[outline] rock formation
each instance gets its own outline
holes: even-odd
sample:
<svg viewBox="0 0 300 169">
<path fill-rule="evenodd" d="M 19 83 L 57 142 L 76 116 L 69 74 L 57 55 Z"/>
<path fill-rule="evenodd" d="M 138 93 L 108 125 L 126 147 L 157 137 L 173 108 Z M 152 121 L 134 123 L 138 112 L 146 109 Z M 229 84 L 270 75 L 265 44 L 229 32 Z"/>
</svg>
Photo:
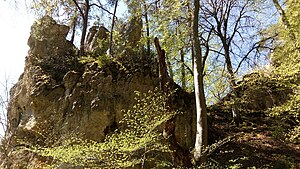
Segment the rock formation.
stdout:
<svg viewBox="0 0 300 169">
<path fill-rule="evenodd" d="M 86 51 L 92 53 L 97 56 L 101 56 L 105 54 L 108 49 L 109 45 L 109 31 L 103 26 L 97 27 L 99 26 L 92 26 L 89 30 L 88 37 L 87 35 L 86 47 L 87 45 Z"/>
<path fill-rule="evenodd" d="M 23 148 L 34 145 L 45 146 L 55 146 L 65 139 L 77 136 L 101 142 L 106 135 L 121 127 L 119 123 L 123 116 L 123 111 L 131 108 L 135 103 L 135 96 L 134 91 L 146 92 L 158 88 L 159 80 L 154 63 L 143 64 L 143 58 L 135 57 L 133 61 L 122 60 L 122 64 L 113 62 L 100 68 L 94 64 L 79 65 L 76 50 L 73 44 L 65 39 L 68 32 L 68 27 L 58 24 L 51 18 L 47 16 L 35 22 L 31 29 L 31 34 L 28 41 L 30 49 L 26 60 L 24 72 L 11 90 L 8 111 L 9 124 L 3 142 L 3 150 L 0 154 L 0 168 L 42 168 L 46 164 L 50 164 L 53 159 L 42 157 Z M 175 84 L 170 82 L 177 90 L 173 100 L 173 108 L 184 112 L 177 116 L 175 122 L 175 128 L 176 140 L 183 149 L 189 150 L 193 147 L 195 135 L 195 123 L 194 96 L 183 91 Z M 249 104 L 242 105 L 242 109 L 250 109 L 256 111 L 263 111 L 259 108 L 265 109 L 277 104 L 283 99 L 281 91 L 271 93 L 262 88 L 253 88 L 251 91 L 249 86 L 253 86 L 251 79 L 240 87 L 241 95 L 246 94 L 245 90 L 252 93 L 245 99 L 250 100 Z M 97 38 L 107 39 L 107 29 L 92 27 L 87 41 L 93 51 Z M 140 37 L 140 28 L 128 35 L 131 39 L 134 46 Z M 222 114 L 225 107 L 221 103 L 219 107 L 211 106 L 211 111 L 216 111 Z M 256 81 L 254 85 L 262 83 L 267 87 L 272 87 L 272 83 L 265 83 L 264 78 Z M 210 129 L 211 136 L 219 133 Z M 223 101 L 230 100 L 227 96 Z"/>
<path fill-rule="evenodd" d="M 135 102 L 134 98 L 135 96 L 134 91 L 146 92 L 158 86 L 158 77 L 149 64 L 148 67 L 134 65 L 134 69 L 121 69 L 119 64 L 113 62 L 101 68 L 92 64 L 88 64 L 84 67 L 77 64 L 76 52 L 73 45 L 65 39 L 68 32 L 68 27 L 57 24 L 51 17 L 43 17 L 32 26 L 31 33 L 28 43 L 30 47 L 29 53 L 26 59 L 26 63 L 24 73 L 20 76 L 19 80 L 10 91 L 10 100 L 8 112 L 9 125 L 4 138 L 5 150 L 0 157 L 0 163 L 3 168 L 41 168 L 46 163 L 50 163 L 51 159 L 42 157 L 29 151 L 23 150 L 17 150 L 21 147 L 27 147 L 32 145 L 51 146 L 58 144 L 60 141 L 75 135 L 79 135 L 84 138 L 102 142 L 107 134 L 119 127 L 119 122 L 123 115 L 123 110 L 130 109 Z M 188 149 L 193 146 L 194 131 L 192 127 L 195 117 L 191 100 L 193 100 L 190 95 L 178 89 L 174 105 L 174 107 L 185 112 L 177 117 L 176 121 L 176 138 L 181 146 Z"/>
<path fill-rule="evenodd" d="M 142 26 L 143 26 L 141 17 L 139 17 L 135 16 L 131 18 L 128 24 L 128 25 L 125 26 L 125 36 L 127 36 L 128 41 L 128 45 L 132 47 L 133 48 L 137 47 L 138 43 L 140 40 L 142 36 Z"/>
</svg>

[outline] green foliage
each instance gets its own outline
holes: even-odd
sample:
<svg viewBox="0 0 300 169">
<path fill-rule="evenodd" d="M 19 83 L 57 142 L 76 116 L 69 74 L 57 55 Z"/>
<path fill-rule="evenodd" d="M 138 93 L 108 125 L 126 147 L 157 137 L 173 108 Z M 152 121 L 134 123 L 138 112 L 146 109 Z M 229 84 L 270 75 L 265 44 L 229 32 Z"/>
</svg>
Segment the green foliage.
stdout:
<svg viewBox="0 0 300 169">
<path fill-rule="evenodd" d="M 283 121 L 287 121 L 295 127 L 286 135 L 286 140 L 298 142 L 300 141 L 300 134 L 299 130 L 300 120 L 300 84 L 299 86 L 300 78 L 300 29 L 299 31 L 300 23 L 299 19 L 300 15 L 299 9 L 300 5 L 298 1 L 292 0 L 286 0 L 286 16 L 289 24 L 289 28 L 285 25 L 281 24 L 278 25 L 279 35 L 279 39 L 275 49 L 271 57 L 274 65 L 273 72 L 273 79 L 277 81 L 278 86 L 288 88 L 292 91 L 289 95 L 289 99 L 284 104 L 274 107 L 268 111 L 269 115 L 277 118 Z"/>
<path fill-rule="evenodd" d="M 291 142 L 298 142 L 299 144 L 300 140 L 300 125 L 297 126 L 293 128 L 293 129 L 288 132 L 286 136 L 287 136 L 287 140 Z"/>
<path fill-rule="evenodd" d="M 298 85 L 298 89 L 291 94 L 290 95 L 290 99 L 289 97 L 288 101 L 281 105 L 273 107 L 268 111 L 269 115 L 276 118 L 289 123 L 293 126 L 295 126 L 294 128 L 290 130 L 291 131 L 285 134 L 280 134 L 286 137 L 282 137 L 284 138 L 288 141 L 296 142 L 300 142 L 300 132 L 299 128 L 300 124 L 300 106 L 299 108 L 300 102 L 300 98 L 299 87 Z M 283 131 L 280 133 L 284 133 Z"/>
<path fill-rule="evenodd" d="M 161 125 L 177 113 L 173 112 L 168 112 L 167 109 L 166 100 L 169 95 L 164 94 L 156 91 L 150 91 L 147 93 L 136 92 L 136 103 L 131 110 L 124 112 L 124 119 L 120 121 L 120 125 L 124 125 L 125 129 L 116 131 L 111 135 L 106 137 L 105 141 L 101 143 L 89 140 L 85 140 L 80 138 L 73 138 L 65 141 L 59 146 L 47 148 L 41 147 L 35 147 L 32 151 L 36 152 L 41 155 L 51 157 L 57 161 L 57 164 L 69 164 L 73 166 L 81 166 L 91 168 L 124 168 L 139 165 L 146 165 L 152 161 L 161 165 L 165 163 L 159 161 L 164 159 L 155 159 L 158 153 L 165 153 L 170 151 L 166 143 L 164 143 L 162 134 L 157 130 Z"/>
<path fill-rule="evenodd" d="M 111 63 L 113 61 L 113 57 L 112 59 L 109 55 L 105 54 L 101 56 L 99 56 L 93 57 L 92 55 L 84 56 L 79 59 L 79 62 L 83 64 L 90 63 L 96 63 L 100 68 Z"/>
</svg>

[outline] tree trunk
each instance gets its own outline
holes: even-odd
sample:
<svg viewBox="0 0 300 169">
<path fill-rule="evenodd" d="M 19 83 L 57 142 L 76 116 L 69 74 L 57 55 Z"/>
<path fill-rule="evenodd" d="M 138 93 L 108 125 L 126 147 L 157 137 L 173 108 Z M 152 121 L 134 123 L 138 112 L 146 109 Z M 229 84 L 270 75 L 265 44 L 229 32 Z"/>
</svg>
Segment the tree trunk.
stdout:
<svg viewBox="0 0 300 169">
<path fill-rule="evenodd" d="M 112 57 L 113 53 L 112 50 L 113 36 L 113 31 L 115 23 L 116 12 L 118 4 L 118 0 L 116 0 L 115 3 L 114 11 L 112 20 L 112 24 L 111 28 L 110 37 L 109 49 L 109 53 Z"/>
<path fill-rule="evenodd" d="M 275 6 L 281 17 L 281 19 L 283 23 L 283 24 L 285 27 L 289 32 L 289 34 L 290 38 L 295 39 L 296 36 L 295 35 L 293 31 L 289 31 L 291 30 L 290 22 L 289 22 L 285 12 L 284 10 L 279 3 L 279 1 L 277 0 L 273 0 L 273 2 Z"/>
<path fill-rule="evenodd" d="M 273 0 L 273 2 L 275 6 L 281 17 L 281 19 L 283 23 L 286 27 L 288 29 L 290 29 L 290 25 L 285 13 L 285 12 L 279 3 L 278 0 Z"/>
<path fill-rule="evenodd" d="M 72 31 L 71 40 L 70 40 L 73 44 L 74 42 L 76 30 L 77 21 L 77 17 L 76 15 L 73 19 L 72 23 L 71 27 L 72 25 Z"/>
<path fill-rule="evenodd" d="M 203 70 L 204 64 L 202 60 L 202 56 L 199 37 L 198 36 L 199 32 L 198 31 L 198 21 L 199 11 L 200 5 L 199 0 L 194 0 L 193 24 L 192 29 L 193 27 L 193 40 L 194 62 L 194 77 L 195 95 L 196 101 L 197 123 L 197 130 L 196 135 L 195 148 L 194 157 L 197 162 L 199 162 L 203 163 L 207 161 L 207 158 L 205 150 L 208 144 L 207 141 L 207 135 L 208 137 L 207 128 L 207 115 L 206 102 L 204 93 L 203 76 Z"/>
<path fill-rule="evenodd" d="M 150 32 L 149 28 L 150 30 L 149 26 L 149 22 L 148 17 L 147 8 L 146 4 L 144 5 L 145 15 L 146 29 L 147 43 L 147 51 L 146 51 L 148 58 L 150 55 Z"/>
<path fill-rule="evenodd" d="M 172 151 L 172 155 L 176 164 L 186 167 L 190 167 L 192 166 L 191 161 L 189 154 L 189 150 L 186 150 L 179 145 L 176 140 L 175 133 L 175 117 L 174 117 L 170 119 L 165 123 L 163 134 L 169 143 L 170 144 L 170 148 Z M 160 87 L 163 92 L 167 93 L 170 91 L 169 90 L 166 85 L 167 83 L 167 68 L 165 56 L 165 52 L 160 46 L 158 38 L 155 38 L 154 41 L 158 54 L 159 70 Z M 169 96 L 167 100 L 167 104 L 168 110 L 166 111 L 173 111 L 172 108 L 172 96 Z"/>
<path fill-rule="evenodd" d="M 156 36 L 154 40 L 154 41 L 156 49 L 157 49 L 158 56 L 159 72 L 160 85 L 160 89 L 165 92 L 166 92 L 165 86 L 167 82 L 167 69 L 165 59 L 165 51 L 162 49 L 161 49 L 158 38 Z"/>
<path fill-rule="evenodd" d="M 238 95 L 237 94 L 237 86 L 234 71 L 233 73 L 232 63 L 230 57 L 229 45 L 224 42 L 223 43 L 225 56 L 225 60 L 227 68 L 227 70 L 229 74 L 229 79 L 231 90 L 232 88 L 233 95 L 231 99 L 232 105 L 232 115 L 233 121 L 237 127 L 242 122 L 239 110 L 239 103 L 237 99 Z"/>
<path fill-rule="evenodd" d="M 228 11 L 221 16 L 222 17 L 226 18 L 222 20 L 223 19 L 218 20 L 218 16 L 215 14 L 214 18 L 215 18 L 217 25 L 216 32 L 217 30 L 217 35 L 220 39 L 221 40 L 224 51 L 224 55 L 225 59 L 226 67 L 229 74 L 229 81 L 232 92 L 232 96 L 231 99 L 232 105 L 231 107 L 232 111 L 232 115 L 233 121 L 237 127 L 241 123 L 241 119 L 239 111 L 239 105 L 237 97 L 237 88 L 235 76 L 232 66 L 232 64 L 230 56 L 230 39 L 229 41 L 227 40 L 231 38 L 228 38 L 226 33 L 228 28 L 228 16 L 230 12 Z M 222 31 L 223 28 L 223 33 Z"/>
<path fill-rule="evenodd" d="M 81 38 L 80 45 L 80 55 L 84 55 L 85 51 L 85 39 L 87 31 L 88 23 L 88 18 L 90 7 L 89 0 L 85 0 L 85 2 L 84 13 L 82 17 L 83 21 L 83 26 Z"/>
<path fill-rule="evenodd" d="M 184 89 L 186 89 L 186 85 L 185 72 L 185 59 L 183 47 L 180 50 L 180 55 L 181 59 L 180 57 L 181 69 L 181 83 L 182 89 L 186 90 Z M 177 26 L 178 28 L 176 32 L 177 34 L 178 37 L 181 33 L 179 26 L 180 24 L 180 20 L 177 21 Z"/>
<path fill-rule="evenodd" d="M 183 49 L 180 50 L 181 60 L 181 75 L 182 89 L 184 89 L 185 91 L 186 87 L 186 80 L 185 65 L 185 60 L 184 53 Z"/>
<path fill-rule="evenodd" d="M 165 59 L 167 60 L 167 66 L 169 70 L 169 75 L 172 80 L 173 80 L 174 76 L 172 66 L 169 58 Z"/>
</svg>

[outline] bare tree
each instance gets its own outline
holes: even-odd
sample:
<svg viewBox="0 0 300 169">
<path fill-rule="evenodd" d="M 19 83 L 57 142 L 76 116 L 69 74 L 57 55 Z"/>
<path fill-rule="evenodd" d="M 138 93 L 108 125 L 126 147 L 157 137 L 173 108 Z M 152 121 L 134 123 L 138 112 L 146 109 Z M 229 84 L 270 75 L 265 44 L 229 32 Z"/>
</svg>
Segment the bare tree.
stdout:
<svg viewBox="0 0 300 169">
<path fill-rule="evenodd" d="M 5 78 L 5 80 L 2 84 L 1 82 L 0 85 L 2 89 L 0 97 L 0 128 L 1 126 L 0 133 L 0 141 L 4 136 L 4 132 L 6 131 L 8 122 L 7 115 L 7 110 L 9 95 L 9 83 L 8 78 Z"/>
<path fill-rule="evenodd" d="M 222 60 L 224 63 L 228 74 L 228 78 L 232 94 L 232 115 L 234 123 L 238 126 L 241 122 L 238 97 L 237 84 L 237 73 L 241 67 L 242 64 L 247 61 L 251 61 L 254 63 L 253 59 L 259 55 L 259 49 L 263 48 L 262 43 L 270 38 L 261 39 L 258 37 L 259 31 L 259 25 L 254 25 L 258 23 L 253 16 L 258 11 L 256 3 L 254 1 L 246 0 L 229 0 L 225 1 L 221 0 L 203 0 L 201 3 L 201 25 L 203 29 L 212 28 L 213 33 L 216 38 L 215 39 L 218 45 L 210 45 L 210 51 L 223 58 Z"/>
</svg>

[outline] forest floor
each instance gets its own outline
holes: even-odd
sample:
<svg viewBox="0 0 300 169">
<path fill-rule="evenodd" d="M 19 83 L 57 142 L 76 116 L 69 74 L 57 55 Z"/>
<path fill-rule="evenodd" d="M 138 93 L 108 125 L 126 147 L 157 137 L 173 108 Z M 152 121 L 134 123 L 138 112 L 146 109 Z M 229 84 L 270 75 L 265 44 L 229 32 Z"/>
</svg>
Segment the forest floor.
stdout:
<svg viewBox="0 0 300 169">
<path fill-rule="evenodd" d="M 234 125 L 225 117 L 220 114 L 215 113 L 210 115 L 213 119 L 212 130 L 213 140 L 219 140 L 228 136 L 234 137 L 233 139 L 220 147 L 213 152 L 210 157 L 211 161 L 219 166 L 223 166 L 226 168 L 265 168 L 286 169 L 291 168 L 300 169 L 300 143 L 293 143 L 284 141 L 279 138 L 283 138 L 285 131 L 283 131 L 279 124 L 275 124 L 274 119 L 260 114 L 250 114 L 243 117 L 243 124 L 238 127 Z"/>
</svg>

